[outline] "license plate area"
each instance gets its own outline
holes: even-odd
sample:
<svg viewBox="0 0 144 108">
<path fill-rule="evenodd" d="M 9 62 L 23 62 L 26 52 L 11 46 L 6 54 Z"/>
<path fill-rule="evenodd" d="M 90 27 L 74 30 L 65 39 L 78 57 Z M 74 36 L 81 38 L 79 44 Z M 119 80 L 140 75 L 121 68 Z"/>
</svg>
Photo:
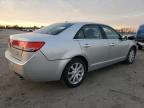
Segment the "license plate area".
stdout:
<svg viewBox="0 0 144 108">
<path fill-rule="evenodd" d="M 9 49 L 11 53 L 11 55 L 15 58 L 19 60 L 22 60 L 22 55 L 23 51 L 12 47 L 9 48 L 11 49 Z"/>
</svg>

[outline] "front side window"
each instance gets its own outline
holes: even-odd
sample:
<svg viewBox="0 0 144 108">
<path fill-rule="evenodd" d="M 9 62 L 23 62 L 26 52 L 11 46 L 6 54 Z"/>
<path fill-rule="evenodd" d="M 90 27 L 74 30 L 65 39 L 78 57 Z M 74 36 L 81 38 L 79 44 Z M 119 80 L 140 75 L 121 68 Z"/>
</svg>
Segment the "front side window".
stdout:
<svg viewBox="0 0 144 108">
<path fill-rule="evenodd" d="M 70 23 L 56 23 L 58 24 L 53 24 L 49 26 L 42 28 L 33 32 L 37 33 L 44 34 L 56 35 L 62 32 L 74 24 Z"/>
<path fill-rule="evenodd" d="M 109 39 L 119 39 L 120 37 L 118 33 L 113 30 L 109 27 L 105 26 L 102 27 L 102 28 L 108 40 Z"/>
</svg>

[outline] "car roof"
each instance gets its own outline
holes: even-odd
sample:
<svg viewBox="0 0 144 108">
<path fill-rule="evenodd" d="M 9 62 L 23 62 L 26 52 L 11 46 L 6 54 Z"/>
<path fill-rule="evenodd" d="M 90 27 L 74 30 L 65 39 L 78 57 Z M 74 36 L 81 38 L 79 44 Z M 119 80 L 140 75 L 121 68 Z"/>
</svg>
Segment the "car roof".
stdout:
<svg viewBox="0 0 144 108">
<path fill-rule="evenodd" d="M 105 25 L 105 24 L 98 23 L 94 22 L 66 22 L 64 23 L 69 23 L 81 25 L 92 24 Z"/>
</svg>

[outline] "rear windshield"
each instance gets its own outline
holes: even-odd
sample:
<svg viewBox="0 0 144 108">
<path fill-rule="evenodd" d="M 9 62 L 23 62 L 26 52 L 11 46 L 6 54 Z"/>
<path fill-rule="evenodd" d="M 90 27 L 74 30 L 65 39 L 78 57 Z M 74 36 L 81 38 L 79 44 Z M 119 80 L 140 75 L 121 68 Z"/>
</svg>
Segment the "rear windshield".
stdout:
<svg viewBox="0 0 144 108">
<path fill-rule="evenodd" d="M 37 33 L 44 34 L 56 35 L 62 32 L 74 24 L 70 23 L 56 23 L 58 24 L 53 24 L 48 26 L 35 31 L 33 32 Z"/>
<path fill-rule="evenodd" d="M 141 26 L 138 31 L 138 36 L 144 36 L 144 26 Z"/>
</svg>

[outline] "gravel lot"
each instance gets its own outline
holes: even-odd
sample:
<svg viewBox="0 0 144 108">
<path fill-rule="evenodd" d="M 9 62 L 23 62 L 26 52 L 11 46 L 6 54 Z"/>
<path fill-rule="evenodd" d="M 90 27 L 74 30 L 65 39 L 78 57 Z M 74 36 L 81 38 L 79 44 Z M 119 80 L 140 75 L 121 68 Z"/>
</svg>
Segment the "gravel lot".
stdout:
<svg viewBox="0 0 144 108">
<path fill-rule="evenodd" d="M 18 33 L 23 33 L 15 30 L 6 30 L 4 31 L 0 31 L 0 108 L 144 108 L 144 51 L 138 51 L 138 54 L 136 58 L 136 62 L 132 65 L 128 65 L 120 63 L 111 66 L 94 72 L 89 73 L 88 76 L 84 82 L 80 87 L 74 89 L 70 89 L 66 87 L 60 82 L 37 83 L 32 82 L 24 80 L 20 80 L 14 73 L 10 72 L 4 54 L 7 44 L 8 35 Z"/>
</svg>

